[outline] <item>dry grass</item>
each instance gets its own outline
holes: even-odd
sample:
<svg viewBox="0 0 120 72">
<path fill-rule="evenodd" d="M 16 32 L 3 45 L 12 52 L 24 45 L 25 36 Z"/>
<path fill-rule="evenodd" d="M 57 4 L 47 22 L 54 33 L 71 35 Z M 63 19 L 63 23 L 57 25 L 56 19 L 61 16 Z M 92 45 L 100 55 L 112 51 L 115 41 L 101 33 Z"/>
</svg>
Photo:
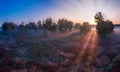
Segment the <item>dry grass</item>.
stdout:
<svg viewBox="0 0 120 72">
<path fill-rule="evenodd" d="M 27 53 L 31 55 L 29 56 L 36 57 L 51 57 L 52 56 L 53 57 L 57 55 L 57 51 L 54 51 L 51 45 L 45 42 L 48 42 L 46 41 L 45 41 L 38 37 L 24 37 L 20 38 L 16 38 L 18 39 L 18 43 L 22 46 L 27 49 Z"/>
</svg>

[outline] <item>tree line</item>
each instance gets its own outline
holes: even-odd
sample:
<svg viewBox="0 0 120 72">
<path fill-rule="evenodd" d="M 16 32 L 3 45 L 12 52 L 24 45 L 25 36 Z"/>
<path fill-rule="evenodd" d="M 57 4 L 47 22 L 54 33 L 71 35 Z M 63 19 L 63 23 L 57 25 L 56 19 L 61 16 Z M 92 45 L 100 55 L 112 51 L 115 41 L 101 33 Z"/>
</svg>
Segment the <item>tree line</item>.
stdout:
<svg viewBox="0 0 120 72">
<path fill-rule="evenodd" d="M 33 29 L 34 30 L 42 29 L 51 31 L 52 32 L 56 32 L 54 31 L 58 30 L 62 32 L 71 31 L 74 29 L 78 29 L 82 32 L 85 32 L 90 30 L 91 28 L 89 22 L 83 22 L 83 24 L 77 23 L 74 24 L 72 21 L 62 18 L 63 19 L 57 19 L 59 20 L 55 23 L 52 19 L 53 18 L 48 18 L 42 21 L 38 21 L 37 23 L 33 22 L 29 22 L 28 24 L 20 23 L 22 24 L 18 25 L 12 22 L 4 22 L 2 25 L 2 30 L 4 31 L 8 31 L 16 29 L 25 30 Z M 97 23 L 96 28 L 97 31 L 99 35 L 103 36 L 109 33 L 113 32 L 114 26 L 112 22 L 113 21 L 107 20 L 106 21 L 102 13 L 103 12 L 99 12 L 95 14 L 94 18 L 96 23 Z"/>
<path fill-rule="evenodd" d="M 58 30 L 62 32 L 71 31 L 74 29 L 77 29 L 75 30 L 80 29 L 81 31 L 85 30 L 84 31 L 88 29 L 87 27 L 90 27 L 90 24 L 88 22 L 84 22 L 82 25 L 79 23 L 75 23 L 75 25 L 72 21 L 62 18 L 63 19 L 58 19 L 57 23 L 56 23 L 51 19 L 53 18 L 46 18 L 48 19 L 41 21 L 36 22 L 38 23 L 32 22 L 27 23 L 29 24 L 24 24 L 22 21 L 22 23 L 18 25 L 12 22 L 4 22 L 2 25 L 2 30 L 5 31 L 9 31 L 17 29 L 24 30 L 35 30 L 44 29 L 48 30 L 52 32 L 56 32 L 54 31 Z"/>
</svg>

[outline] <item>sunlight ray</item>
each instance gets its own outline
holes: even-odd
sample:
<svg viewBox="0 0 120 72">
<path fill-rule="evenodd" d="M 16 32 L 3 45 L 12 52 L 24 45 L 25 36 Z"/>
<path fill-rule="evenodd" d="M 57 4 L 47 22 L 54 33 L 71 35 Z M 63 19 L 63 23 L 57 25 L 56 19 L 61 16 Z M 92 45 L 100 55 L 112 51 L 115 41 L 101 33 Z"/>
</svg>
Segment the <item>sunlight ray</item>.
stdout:
<svg viewBox="0 0 120 72">
<path fill-rule="evenodd" d="M 92 37 L 93 33 L 92 32 L 88 33 L 88 34 L 87 38 L 88 37 L 85 42 L 85 43 L 82 48 L 82 50 L 80 54 L 80 57 L 82 57 L 85 52 L 86 49 L 90 40 Z"/>
<path fill-rule="evenodd" d="M 96 33 L 94 31 L 93 35 L 91 45 L 88 58 L 88 64 L 87 62 L 88 66 L 90 64 L 92 60 L 94 55 L 95 49 L 97 47 L 98 41 L 98 37 Z"/>
<path fill-rule="evenodd" d="M 77 3 L 79 2 L 75 1 L 70 0 L 69 3 L 70 4 L 65 4 L 64 8 L 69 10 L 67 11 L 69 12 L 73 11 L 74 12 L 78 12 L 73 14 L 77 14 L 79 12 L 78 7 L 79 6 L 80 6 L 79 8 L 83 9 L 80 11 L 84 11 L 85 13 L 85 8 L 82 6 L 81 6 L 82 5 Z"/>
<path fill-rule="evenodd" d="M 93 33 L 94 32 L 88 32 L 87 35 L 84 36 L 88 38 L 85 39 L 85 42 L 82 44 L 84 44 L 81 51 L 80 52 L 79 57 L 78 55 L 78 59 L 75 60 L 75 65 L 71 68 L 73 68 L 71 72 L 75 72 L 75 70 L 77 70 L 78 66 L 79 68 L 79 65 L 81 62 L 82 57 L 85 52 L 85 51 L 87 48 L 88 44 L 92 37 Z"/>
</svg>

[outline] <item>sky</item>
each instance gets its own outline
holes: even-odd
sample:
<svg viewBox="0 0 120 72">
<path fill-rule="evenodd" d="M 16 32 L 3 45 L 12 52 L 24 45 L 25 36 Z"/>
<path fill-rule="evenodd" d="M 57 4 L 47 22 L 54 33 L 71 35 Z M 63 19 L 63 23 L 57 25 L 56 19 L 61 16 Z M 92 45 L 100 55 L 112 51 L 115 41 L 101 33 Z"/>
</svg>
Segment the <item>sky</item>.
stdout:
<svg viewBox="0 0 120 72">
<path fill-rule="evenodd" d="M 20 24 L 22 22 L 27 23 L 32 21 L 36 22 L 40 20 L 47 19 L 45 18 L 51 17 L 55 22 L 60 18 L 67 18 L 68 20 L 72 20 L 74 22 L 80 22 L 78 23 L 88 22 L 92 24 L 95 23 L 94 20 L 94 15 L 98 12 L 100 11 L 101 12 L 104 14 L 105 19 L 109 19 L 110 20 L 115 24 L 120 24 L 120 0 L 0 0 L 0 25 L 2 25 L 2 23 L 7 21 L 8 22 L 14 22 L 18 24 Z"/>
</svg>

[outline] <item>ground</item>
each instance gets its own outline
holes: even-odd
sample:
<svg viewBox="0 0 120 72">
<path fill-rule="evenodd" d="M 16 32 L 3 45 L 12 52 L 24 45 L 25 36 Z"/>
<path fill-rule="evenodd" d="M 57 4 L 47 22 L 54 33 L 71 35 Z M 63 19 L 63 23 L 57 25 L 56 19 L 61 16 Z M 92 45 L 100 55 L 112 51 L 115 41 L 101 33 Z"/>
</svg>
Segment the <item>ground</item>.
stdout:
<svg viewBox="0 0 120 72">
<path fill-rule="evenodd" d="M 15 63 L 8 64 L 8 65 L 4 67 L 7 68 L 10 70 L 5 72 L 108 72 L 106 71 L 111 72 L 108 70 L 112 70 L 110 71 L 113 72 L 118 69 L 114 69 L 120 66 L 119 65 L 120 57 L 119 51 L 120 53 L 120 37 L 118 34 L 114 33 L 108 34 L 108 35 L 104 37 L 100 37 L 95 30 L 91 30 L 91 31 L 84 33 L 80 33 L 79 31 L 75 31 L 63 33 L 52 33 L 48 32 L 47 35 L 48 36 L 44 36 L 47 34 L 37 34 L 40 33 L 45 33 L 41 31 L 29 31 L 20 33 L 14 36 L 16 37 L 12 39 L 1 38 L 1 49 L 3 48 L 8 49 L 5 51 L 10 52 L 10 54 L 13 62 Z M 4 68 L 2 68 L 1 70 L 2 72 Z"/>
</svg>

